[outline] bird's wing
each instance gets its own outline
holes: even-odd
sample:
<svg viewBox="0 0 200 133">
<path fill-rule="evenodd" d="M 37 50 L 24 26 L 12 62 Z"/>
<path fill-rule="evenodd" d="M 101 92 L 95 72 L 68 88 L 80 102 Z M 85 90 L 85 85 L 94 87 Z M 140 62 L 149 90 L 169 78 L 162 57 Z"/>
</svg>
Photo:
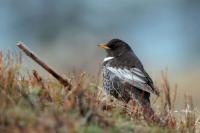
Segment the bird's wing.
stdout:
<svg viewBox="0 0 200 133">
<path fill-rule="evenodd" d="M 131 68 L 130 70 L 126 68 L 121 68 L 111 67 L 107 67 L 107 69 L 118 77 L 122 80 L 129 83 L 130 84 L 144 91 L 148 92 L 152 94 L 156 94 L 155 90 L 153 89 L 151 84 L 153 84 L 153 82 L 150 77 L 149 77 L 147 73 L 142 72 L 140 69 L 136 68 Z"/>
</svg>

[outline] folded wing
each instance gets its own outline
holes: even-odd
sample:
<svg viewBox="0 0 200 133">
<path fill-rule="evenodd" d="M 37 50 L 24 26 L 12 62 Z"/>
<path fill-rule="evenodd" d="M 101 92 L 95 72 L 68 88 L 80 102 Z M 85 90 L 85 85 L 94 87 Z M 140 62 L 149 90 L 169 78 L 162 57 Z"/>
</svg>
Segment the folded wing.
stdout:
<svg viewBox="0 0 200 133">
<path fill-rule="evenodd" d="M 107 69 L 118 77 L 122 80 L 144 91 L 148 92 L 152 94 L 156 94 L 157 96 L 157 92 L 155 92 L 154 88 L 152 88 L 153 81 L 151 79 L 148 75 L 148 74 L 141 71 L 140 69 L 136 68 L 131 68 L 130 70 L 126 68 L 107 67 Z"/>
</svg>

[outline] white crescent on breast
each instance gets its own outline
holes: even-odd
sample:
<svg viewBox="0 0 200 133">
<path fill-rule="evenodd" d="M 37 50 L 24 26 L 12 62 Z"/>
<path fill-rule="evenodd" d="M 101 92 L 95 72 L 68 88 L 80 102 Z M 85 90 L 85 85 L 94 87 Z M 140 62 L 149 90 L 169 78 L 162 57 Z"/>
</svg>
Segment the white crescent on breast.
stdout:
<svg viewBox="0 0 200 133">
<path fill-rule="evenodd" d="M 114 58 L 115 57 L 108 57 L 104 58 L 103 62 L 106 62 Z"/>
</svg>

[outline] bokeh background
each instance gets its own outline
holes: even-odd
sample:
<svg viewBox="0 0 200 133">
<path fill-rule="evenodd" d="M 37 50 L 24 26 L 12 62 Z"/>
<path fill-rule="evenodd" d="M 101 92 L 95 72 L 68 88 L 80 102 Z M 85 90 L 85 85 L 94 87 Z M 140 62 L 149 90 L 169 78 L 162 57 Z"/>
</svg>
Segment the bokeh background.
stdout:
<svg viewBox="0 0 200 133">
<path fill-rule="evenodd" d="M 200 58 L 200 0 L 125 0 L 121 1 L 111 0 L 102 0 L 100 1 L 90 0 L 33 0 L 29 1 L 25 0 L 0 0 L 0 49 L 4 51 L 9 50 L 17 51 L 16 43 L 21 40 L 33 50 L 46 62 L 61 73 L 66 73 L 74 69 L 81 69 L 93 75 L 99 70 L 99 66 L 105 55 L 104 51 L 96 47 L 97 44 L 108 41 L 113 38 L 119 38 L 130 44 L 143 63 L 146 69 L 156 82 L 160 80 L 161 71 L 167 68 L 172 87 L 177 83 L 180 95 L 188 94 L 193 96 L 194 102 L 200 106 L 200 96 L 199 98 L 200 90 Z M 26 57 L 25 67 L 32 68 L 39 67 L 32 62 Z"/>
</svg>

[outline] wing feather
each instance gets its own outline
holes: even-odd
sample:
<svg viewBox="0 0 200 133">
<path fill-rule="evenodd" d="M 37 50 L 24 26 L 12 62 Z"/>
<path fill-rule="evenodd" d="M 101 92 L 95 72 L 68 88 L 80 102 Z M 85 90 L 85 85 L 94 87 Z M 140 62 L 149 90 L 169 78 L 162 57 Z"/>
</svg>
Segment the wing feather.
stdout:
<svg viewBox="0 0 200 133">
<path fill-rule="evenodd" d="M 145 73 L 143 73 L 140 69 L 136 68 L 133 68 L 130 70 L 126 68 L 121 68 L 111 67 L 107 67 L 107 69 L 118 77 L 122 80 L 129 83 L 130 84 L 142 90 L 150 93 L 155 94 L 154 90 L 153 89 L 149 84 L 148 86 L 149 80 Z"/>
</svg>

